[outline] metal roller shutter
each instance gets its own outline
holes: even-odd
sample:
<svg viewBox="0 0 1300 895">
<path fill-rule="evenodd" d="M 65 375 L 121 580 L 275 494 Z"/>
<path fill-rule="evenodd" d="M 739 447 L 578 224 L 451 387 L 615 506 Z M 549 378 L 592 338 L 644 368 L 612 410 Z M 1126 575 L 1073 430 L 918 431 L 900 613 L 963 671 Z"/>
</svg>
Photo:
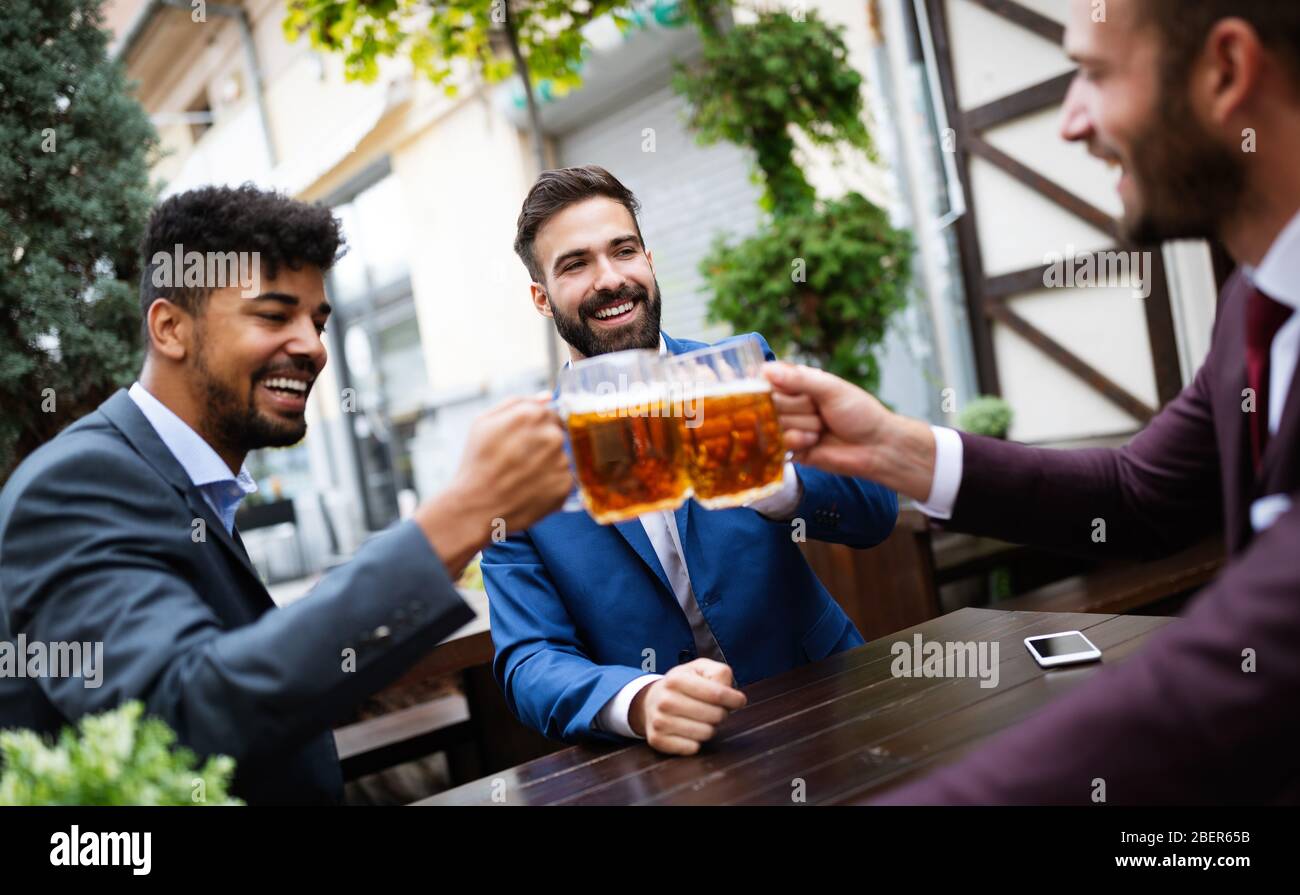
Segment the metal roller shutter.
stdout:
<svg viewBox="0 0 1300 895">
<path fill-rule="evenodd" d="M 748 153 L 727 142 L 703 148 L 685 126 L 685 102 L 665 86 L 646 93 L 632 92 L 623 102 L 607 107 L 595 120 L 564 135 L 559 142 L 559 157 L 563 165 L 596 164 L 606 168 L 634 192 L 642 204 L 641 229 L 648 249 L 653 253 L 656 273 L 663 296 L 662 328 L 673 337 L 714 341 L 731 333 L 727 325 L 706 323 L 709 293 L 698 271 L 700 260 L 707 254 L 716 235 L 723 232 L 732 238 L 753 233 L 760 218 L 759 189 L 750 179 L 751 164 Z M 654 151 L 642 151 L 647 127 L 653 129 Z"/>
</svg>

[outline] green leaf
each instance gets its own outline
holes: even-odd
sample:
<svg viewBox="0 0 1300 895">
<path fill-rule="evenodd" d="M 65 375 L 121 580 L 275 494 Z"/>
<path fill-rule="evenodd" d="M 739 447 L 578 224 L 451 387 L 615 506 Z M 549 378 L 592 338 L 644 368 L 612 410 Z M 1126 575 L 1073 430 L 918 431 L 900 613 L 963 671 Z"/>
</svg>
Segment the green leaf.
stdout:
<svg viewBox="0 0 1300 895">
<path fill-rule="evenodd" d="M 242 801 L 230 795 L 227 789 L 234 773 L 234 761 L 227 756 L 210 756 L 200 768 L 192 751 L 175 745 L 176 735 L 162 720 L 143 717 L 143 704 L 132 700 L 111 711 L 83 717 L 75 729 L 66 726 L 52 743 L 27 730 L 0 732 L 0 805 L 242 805 Z"/>
</svg>

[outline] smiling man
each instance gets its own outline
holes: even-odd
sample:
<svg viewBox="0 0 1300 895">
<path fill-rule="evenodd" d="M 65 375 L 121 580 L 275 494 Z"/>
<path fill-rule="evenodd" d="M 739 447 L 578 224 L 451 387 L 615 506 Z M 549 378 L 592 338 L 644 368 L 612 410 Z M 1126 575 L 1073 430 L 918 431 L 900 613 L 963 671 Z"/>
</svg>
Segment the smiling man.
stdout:
<svg viewBox="0 0 1300 895">
<path fill-rule="evenodd" d="M 861 644 L 863 638 L 806 564 L 794 536 L 802 519 L 809 537 L 867 548 L 891 533 L 897 514 L 896 495 L 874 483 L 786 465 L 784 490 L 746 508 L 708 511 L 691 500 L 675 511 L 650 512 L 635 520 L 602 527 L 584 513 L 558 514 L 485 550 L 482 567 L 491 607 L 495 673 L 513 710 L 523 721 L 550 736 L 566 740 L 644 738 L 662 752 L 691 754 L 714 735 L 717 724 L 746 701 L 738 687 Z M 703 345 L 660 333 L 661 294 L 636 216 L 638 204 L 631 192 L 605 169 L 587 166 L 544 172 L 529 192 L 519 216 L 515 249 L 530 273 L 533 307 L 553 321 L 574 360 L 626 349 L 649 349 L 677 355 Z"/>
<path fill-rule="evenodd" d="M 948 767 L 882 796 L 887 803 L 1300 803 L 1300 777 L 1294 747 L 1300 674 L 1300 379 L 1300 3 L 1254 0 L 1070 0 L 1064 48 L 1080 67 L 1063 104 L 1062 136 L 1117 166 L 1125 232 L 1145 242 L 1217 236 L 1240 266 L 1221 294 L 1210 352 L 1191 383 L 1122 448 L 1062 451 L 1030 447 L 929 426 L 890 412 L 864 391 L 818 370 L 770 366 L 790 445 L 808 463 L 842 473 L 871 475 L 919 501 L 952 529 L 1089 555 L 1160 556 L 1190 545 L 1222 526 L 1228 560 L 1218 577 L 1192 600 L 1183 620 L 1165 628 L 1125 664 L 1107 668 L 1027 721 Z M 1093 538 L 1098 518 L 1107 526 L 1103 542 Z"/>
<path fill-rule="evenodd" d="M 452 582 L 499 524 L 521 529 L 561 505 L 571 486 L 559 419 L 538 400 L 513 400 L 474 422 L 454 486 L 422 503 L 410 520 L 371 540 L 301 600 L 277 609 L 254 571 L 234 523 L 237 505 L 255 486 L 242 464 L 251 449 L 295 444 L 306 434 L 306 402 L 327 359 L 322 335 L 330 314 L 323 281 L 341 246 L 338 222 L 328 211 L 247 186 L 238 189 L 206 188 L 171 197 L 155 210 L 144 242 L 141 299 L 147 354 L 141 378 L 32 454 L 0 491 L 0 641 L 102 644 L 103 660 L 99 687 L 72 676 L 0 677 L 0 727 L 23 727 L 46 733 L 132 698 L 173 727 L 181 743 L 202 755 L 227 754 L 238 762 L 232 792 L 254 803 L 338 802 L 343 786 L 330 726 L 473 616 Z M 257 269 L 256 282 L 203 281 L 233 253 L 248 260 L 229 269 Z M 172 253 L 217 262 L 159 271 Z"/>
</svg>

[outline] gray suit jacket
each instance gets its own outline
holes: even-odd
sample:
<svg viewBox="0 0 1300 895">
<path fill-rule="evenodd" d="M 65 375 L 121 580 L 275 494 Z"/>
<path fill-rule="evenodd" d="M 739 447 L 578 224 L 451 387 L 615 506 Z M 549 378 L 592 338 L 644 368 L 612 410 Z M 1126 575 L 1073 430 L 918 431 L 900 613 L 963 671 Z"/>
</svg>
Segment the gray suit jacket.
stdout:
<svg viewBox="0 0 1300 895">
<path fill-rule="evenodd" d="M 103 642 L 102 685 L 92 689 L 80 678 L 0 677 L 0 727 L 26 727 L 50 733 L 79 718 L 136 698 L 177 732 L 180 742 L 202 755 L 225 753 L 238 762 L 233 792 L 253 803 L 317 803 L 339 801 L 343 785 L 329 725 L 369 694 L 385 685 L 473 615 L 417 525 L 404 523 L 368 542 L 350 563 L 325 577 L 308 597 L 276 609 L 237 538 L 229 536 L 204 498 L 125 391 L 120 391 L 25 460 L 0 493 L 0 641 Z M 206 540 L 192 538 L 197 518 L 205 521 Z"/>
</svg>

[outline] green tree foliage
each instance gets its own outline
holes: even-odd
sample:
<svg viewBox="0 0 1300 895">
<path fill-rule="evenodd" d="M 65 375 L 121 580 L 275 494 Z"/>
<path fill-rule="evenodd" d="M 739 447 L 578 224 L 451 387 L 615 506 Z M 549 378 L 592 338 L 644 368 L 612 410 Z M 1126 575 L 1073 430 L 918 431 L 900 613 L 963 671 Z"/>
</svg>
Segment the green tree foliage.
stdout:
<svg viewBox="0 0 1300 895">
<path fill-rule="evenodd" d="M 703 143 L 726 140 L 752 150 L 764 190 L 762 207 L 771 214 L 758 233 L 733 245 L 721 239 L 702 263 L 701 272 L 713 289 L 710 318 L 728 323 L 737 331 L 762 331 L 778 353 L 794 353 L 870 390 L 879 385 L 879 365 L 873 351 L 883 341 L 890 318 L 907 304 L 912 246 L 909 234 L 891 227 L 886 213 L 855 192 L 835 201 L 819 200 L 796 160 L 793 131 L 798 128 L 812 145 L 875 156 L 861 96 L 862 78 L 849 64 L 841 33 L 812 10 L 797 18 L 782 10 L 760 11 L 753 23 L 721 28 L 723 0 L 690 0 L 687 6 L 705 41 L 699 63 L 679 69 L 673 85 L 691 103 L 690 123 Z"/>
<path fill-rule="evenodd" d="M 0 408 L 0 482 L 21 458 L 100 402 L 118 386 L 130 381 L 140 367 L 137 245 L 154 197 L 149 184 L 147 160 L 157 141 L 146 114 L 129 95 L 120 65 L 108 61 L 98 0 L 34 0 L 6 5 L 0 20 Z"/>
<path fill-rule="evenodd" d="M 856 148 L 874 157 L 874 148 L 863 118 L 862 77 L 847 63 L 847 50 L 838 31 L 810 10 L 800 21 L 783 11 L 760 11 L 757 21 L 711 37 L 707 29 L 700 65 L 678 71 L 673 86 L 690 102 L 690 124 L 703 144 L 725 140 L 753 149 L 765 186 L 764 207 L 777 214 L 797 213 L 813 203 L 816 196 L 795 161 L 791 126 L 799 128 L 814 145 Z"/>
<path fill-rule="evenodd" d="M 580 85 L 580 65 L 585 44 L 581 30 L 589 21 L 609 13 L 623 26 L 628 23 L 627 0 L 508 0 L 468 0 L 290 0 L 284 31 L 291 40 L 305 32 L 314 48 L 343 54 L 348 77 L 369 81 L 377 76 L 381 58 L 406 56 L 417 70 L 454 95 L 457 89 L 454 77 L 456 63 L 470 62 L 490 84 L 503 80 L 516 70 L 503 45 L 507 14 L 533 81 L 547 80 L 557 94 Z"/>
</svg>

